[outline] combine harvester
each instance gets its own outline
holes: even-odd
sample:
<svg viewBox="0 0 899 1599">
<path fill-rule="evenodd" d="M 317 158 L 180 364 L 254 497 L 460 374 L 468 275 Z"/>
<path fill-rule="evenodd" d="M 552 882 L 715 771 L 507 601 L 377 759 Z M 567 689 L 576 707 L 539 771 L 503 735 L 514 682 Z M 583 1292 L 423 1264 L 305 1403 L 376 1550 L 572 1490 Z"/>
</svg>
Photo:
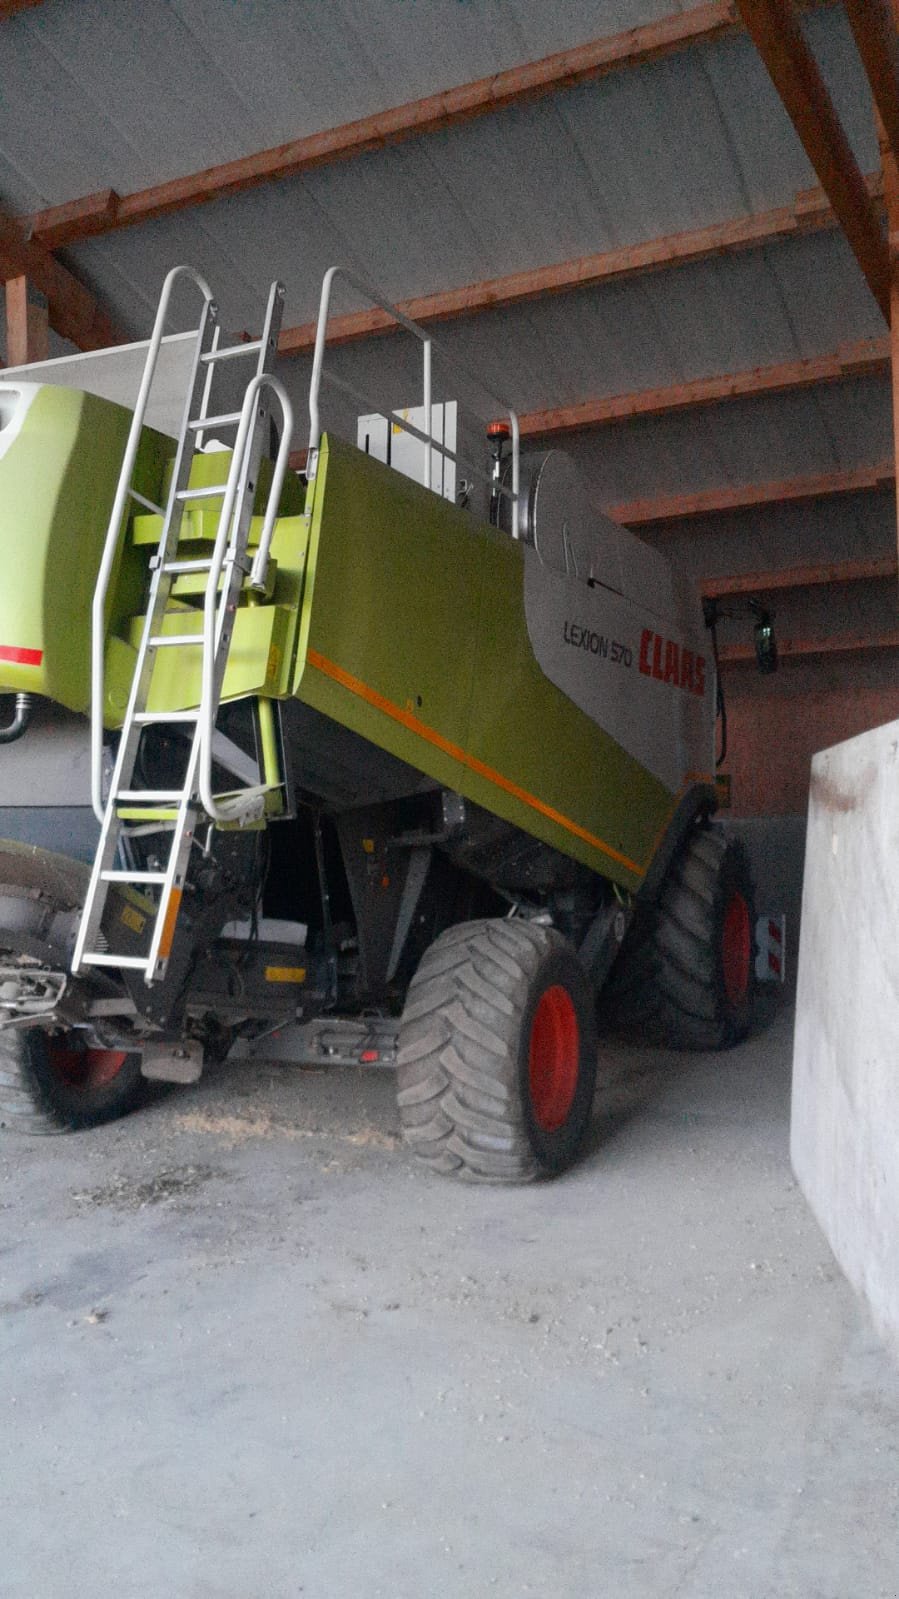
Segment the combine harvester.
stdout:
<svg viewBox="0 0 899 1599">
<path fill-rule="evenodd" d="M 101 828 L 94 867 L 23 844 L 0 843 L 0 1121 L 36 1131 L 89 1126 L 133 1109 L 151 1078 L 190 1083 L 239 1036 L 252 1039 L 301 1020 L 319 1055 L 394 1061 L 406 1141 L 432 1169 L 481 1180 L 517 1181 L 561 1170 L 574 1158 L 589 1118 L 597 1069 L 597 1013 L 636 1013 L 669 1044 L 712 1049 L 734 1043 L 749 1027 L 754 982 L 752 889 L 742 850 L 713 824 L 716 681 L 712 643 L 695 589 L 641 541 L 595 512 L 564 453 L 521 454 L 515 413 L 496 421 L 495 398 L 476 429 L 465 407 L 432 398 L 432 338 L 350 273 L 340 274 L 421 343 L 422 404 L 360 417 L 354 443 L 320 425 L 322 382 L 349 388 L 324 362 L 334 268 L 323 284 L 310 394 L 306 474 L 291 472 L 292 404 L 273 370 L 284 290 L 273 284 L 259 341 L 222 345 L 213 295 L 195 272 L 177 267 L 166 280 L 134 413 L 90 394 L 39 383 L 0 383 L 0 691 L 17 697 L 2 743 L 25 737 L 37 696 L 90 719 L 93 805 Z M 144 424 L 173 290 L 185 280 L 202 301 L 178 439 Z M 222 373 L 253 363 L 241 408 L 216 402 Z"/>
</svg>

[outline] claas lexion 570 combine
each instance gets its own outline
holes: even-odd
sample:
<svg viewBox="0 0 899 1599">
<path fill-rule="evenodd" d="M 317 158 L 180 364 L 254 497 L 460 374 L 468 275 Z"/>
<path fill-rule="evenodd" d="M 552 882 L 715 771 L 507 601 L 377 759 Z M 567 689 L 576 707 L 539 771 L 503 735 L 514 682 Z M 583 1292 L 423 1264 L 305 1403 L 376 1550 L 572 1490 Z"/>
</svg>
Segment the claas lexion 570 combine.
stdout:
<svg viewBox="0 0 899 1599">
<path fill-rule="evenodd" d="M 303 475 L 288 469 L 292 406 L 273 369 L 284 289 L 273 284 L 259 340 L 223 345 L 213 296 L 197 273 L 177 267 L 166 280 L 135 411 L 46 383 L 0 383 L 0 692 L 16 696 L 1 742 L 25 737 L 37 696 L 90 718 L 93 801 L 101 831 L 94 866 L 22 844 L 0 843 L 0 1121 L 34 1130 L 84 1127 L 131 1110 L 152 1078 L 191 1082 L 239 1036 L 252 1038 L 293 1023 L 354 1016 L 377 1042 L 359 1055 L 395 1059 L 401 1127 L 414 1152 L 435 1170 L 483 1180 L 519 1180 L 562 1169 L 576 1154 L 595 1096 L 599 1016 L 635 1014 L 669 1044 L 723 1047 L 746 1033 L 753 995 L 753 896 L 743 852 L 712 822 L 717 678 L 709 633 L 695 589 L 644 543 L 595 512 L 567 455 L 521 453 L 514 412 L 497 419 L 494 397 L 475 431 L 454 404 L 433 399 L 431 336 L 389 307 L 400 327 L 421 342 L 422 405 L 360 417 L 355 441 L 322 429 L 319 406 L 325 363 L 333 268 L 324 281 L 311 385 L 309 446 Z M 152 431 L 143 420 L 176 284 L 197 293 L 201 307 L 179 438 Z M 216 375 L 240 360 L 251 373 L 241 409 L 216 411 Z M 359 292 L 386 306 L 369 286 L 345 273 Z"/>
</svg>

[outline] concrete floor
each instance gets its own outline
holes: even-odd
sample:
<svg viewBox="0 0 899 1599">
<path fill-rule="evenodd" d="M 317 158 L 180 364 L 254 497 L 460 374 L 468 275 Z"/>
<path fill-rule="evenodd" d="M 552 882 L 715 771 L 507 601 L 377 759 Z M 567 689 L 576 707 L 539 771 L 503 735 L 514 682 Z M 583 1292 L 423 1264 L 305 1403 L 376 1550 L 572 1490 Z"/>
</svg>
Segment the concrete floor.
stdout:
<svg viewBox="0 0 899 1599">
<path fill-rule="evenodd" d="M 138 1117 L 77 1138 L 0 1140 L 0 1588 L 3 1599 L 294 1599 L 416 1599 L 535 1595 L 582 1599 L 894 1599 L 899 1593 L 899 1373 L 876 1342 L 794 1185 L 786 1157 L 791 1016 L 782 1013 L 753 1041 L 724 1057 L 678 1057 L 618 1046 L 588 1157 L 567 1179 L 522 1190 L 471 1189 L 421 1175 L 397 1143 L 392 1077 L 234 1062 L 194 1089 L 168 1092 Z"/>
</svg>

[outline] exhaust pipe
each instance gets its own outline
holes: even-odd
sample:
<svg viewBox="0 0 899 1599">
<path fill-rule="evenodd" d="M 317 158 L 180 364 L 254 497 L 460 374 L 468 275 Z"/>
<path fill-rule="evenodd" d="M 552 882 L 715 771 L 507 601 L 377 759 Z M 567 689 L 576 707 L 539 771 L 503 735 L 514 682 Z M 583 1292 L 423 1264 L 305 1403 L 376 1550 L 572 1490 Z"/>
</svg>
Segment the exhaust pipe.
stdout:
<svg viewBox="0 0 899 1599">
<path fill-rule="evenodd" d="M 34 707 L 34 696 L 25 692 L 16 694 L 14 718 L 5 728 L 0 728 L 0 746 L 12 743 L 19 739 L 25 732 L 30 724 Z"/>
</svg>

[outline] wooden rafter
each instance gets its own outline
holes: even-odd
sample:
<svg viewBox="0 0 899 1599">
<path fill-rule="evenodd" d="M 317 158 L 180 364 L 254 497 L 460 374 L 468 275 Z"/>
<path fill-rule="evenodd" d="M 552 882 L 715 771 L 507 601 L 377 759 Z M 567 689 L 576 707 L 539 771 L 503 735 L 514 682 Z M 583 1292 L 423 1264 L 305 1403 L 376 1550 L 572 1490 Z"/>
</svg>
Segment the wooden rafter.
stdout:
<svg viewBox="0 0 899 1599">
<path fill-rule="evenodd" d="M 897 575 L 897 556 L 891 556 L 814 564 L 701 579 L 699 587 L 703 597 L 715 598 L 730 595 L 767 593 L 793 589 L 892 578 Z"/>
<path fill-rule="evenodd" d="M 377 148 L 441 130 L 525 102 L 574 87 L 622 68 L 640 65 L 679 50 L 731 36 L 742 30 L 732 0 L 710 0 L 622 33 L 593 40 L 564 51 L 347 123 L 123 196 L 110 189 L 36 213 L 29 220 L 33 235 L 53 249 L 81 239 L 172 213 L 286 177 L 297 176 L 321 166 L 360 155 Z M 832 4 L 834 0 L 802 0 L 803 9 Z"/>
<path fill-rule="evenodd" d="M 823 190 L 818 188 L 798 194 L 792 205 L 579 258 L 433 293 L 402 302 L 399 308 L 415 321 L 433 324 L 546 297 L 710 259 L 836 226 L 836 218 Z M 398 324 L 382 310 L 373 308 L 333 317 L 329 323 L 328 344 L 332 347 L 395 331 Z M 304 355 L 314 348 L 316 328 L 315 321 L 282 330 L 278 352 L 284 356 Z M 879 172 L 866 179 L 871 195 L 879 198 L 883 187 Z"/>
<path fill-rule="evenodd" d="M 875 104 L 895 159 L 899 159 L 899 29 L 897 25 L 897 8 L 892 0 L 845 0 L 847 15 L 870 83 Z"/>
<path fill-rule="evenodd" d="M 6 213 L 0 211 L 0 278 L 3 282 L 22 277 L 27 278 L 47 299 L 51 327 L 82 350 L 101 348 L 125 341 L 125 336 L 101 307 L 95 295 L 38 242 L 24 238 L 18 223 Z"/>
<path fill-rule="evenodd" d="M 806 41 L 792 0 L 736 0 L 737 8 L 758 49 L 820 181 L 826 191 L 871 290 L 887 321 L 890 317 L 889 259 L 884 232 L 814 56 Z"/>
<path fill-rule="evenodd" d="M 581 401 L 575 404 L 526 413 L 519 417 L 522 437 L 555 435 L 589 429 L 642 417 L 659 416 L 727 400 L 782 393 L 859 376 L 878 375 L 889 371 L 891 341 L 886 337 L 864 341 L 821 356 L 645 390 Z"/>
<path fill-rule="evenodd" d="M 844 347 L 823 356 L 655 388 L 582 401 L 577 404 L 520 414 L 521 438 L 545 438 L 633 420 L 664 415 L 736 399 L 778 394 L 852 378 L 887 374 L 890 369 L 890 337 L 883 337 Z M 820 492 L 849 492 L 854 488 L 872 488 L 888 480 L 890 468 L 860 469 L 857 477 L 837 487 L 833 483 L 834 474 L 828 475 L 830 487 L 813 491 L 808 493 L 808 479 L 792 498 L 816 498 Z M 610 514 L 622 522 L 658 521 L 670 519 L 657 513 L 651 502 L 631 502 L 610 508 Z M 292 451 L 289 462 L 293 470 L 304 470 L 306 449 Z M 708 500 L 701 509 L 737 509 L 737 500 L 717 506 Z M 714 491 L 718 500 L 731 493 L 741 496 L 748 491 Z M 687 508 L 682 514 L 700 514 L 700 508 Z M 688 497 L 695 507 L 698 496 Z M 672 514 L 679 515 L 676 503 Z M 666 499 L 666 512 L 672 502 Z"/>
<path fill-rule="evenodd" d="M 790 479 L 768 481 L 682 494 L 662 495 L 618 503 L 609 507 L 608 514 L 616 521 L 633 528 L 672 524 L 685 519 L 756 509 L 767 505 L 813 501 L 836 495 L 875 490 L 891 485 L 896 477 L 893 460 L 870 467 L 848 469 Z"/>
<path fill-rule="evenodd" d="M 885 633 L 859 636 L 839 634 L 804 638 L 777 638 L 778 653 L 781 658 L 835 654 L 863 651 L 878 651 L 899 649 L 899 630 Z M 719 660 L 722 665 L 754 663 L 756 658 L 753 647 L 741 644 L 719 646 Z"/>
</svg>

